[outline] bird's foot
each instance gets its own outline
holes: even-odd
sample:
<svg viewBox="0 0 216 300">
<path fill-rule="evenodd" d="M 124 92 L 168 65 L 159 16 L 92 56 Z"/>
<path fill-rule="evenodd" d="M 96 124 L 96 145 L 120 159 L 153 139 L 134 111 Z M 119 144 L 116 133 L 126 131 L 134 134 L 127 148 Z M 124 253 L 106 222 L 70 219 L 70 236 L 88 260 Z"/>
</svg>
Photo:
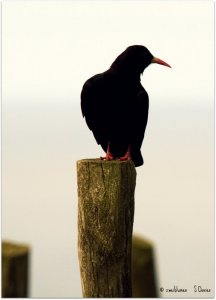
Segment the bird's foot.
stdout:
<svg viewBox="0 0 216 300">
<path fill-rule="evenodd" d="M 132 159 L 130 155 L 130 154 L 127 153 L 123 156 L 118 158 L 118 160 L 123 161 L 131 160 Z"/>
<path fill-rule="evenodd" d="M 118 158 L 118 160 L 123 161 L 132 160 L 130 152 L 130 148 L 131 148 L 129 144 L 128 149 L 124 156 Z"/>
<path fill-rule="evenodd" d="M 111 154 L 110 149 L 110 141 L 108 144 L 107 153 L 106 151 L 106 156 L 104 157 L 100 157 L 102 161 L 103 160 L 110 161 L 115 159 L 113 155 Z"/>
<path fill-rule="evenodd" d="M 104 160 L 109 161 L 114 160 L 114 156 L 109 152 L 107 152 L 105 157 L 100 157 L 101 160 Z"/>
</svg>

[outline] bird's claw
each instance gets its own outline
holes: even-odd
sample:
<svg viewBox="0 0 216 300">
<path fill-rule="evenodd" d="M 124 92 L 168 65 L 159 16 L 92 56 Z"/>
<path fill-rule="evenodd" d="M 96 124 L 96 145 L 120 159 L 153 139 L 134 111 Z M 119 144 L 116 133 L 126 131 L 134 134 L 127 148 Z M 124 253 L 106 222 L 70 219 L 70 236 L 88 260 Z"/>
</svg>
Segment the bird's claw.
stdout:
<svg viewBox="0 0 216 300">
<path fill-rule="evenodd" d="M 122 161 L 132 160 L 130 152 L 131 151 L 131 147 L 129 144 L 127 152 L 125 153 L 126 154 L 118 158 L 121 162 Z"/>
<path fill-rule="evenodd" d="M 117 160 L 124 161 L 131 160 L 132 159 L 131 156 L 126 155 L 122 157 L 117 158 L 119 159 Z"/>
<path fill-rule="evenodd" d="M 114 156 L 109 153 L 108 154 L 107 153 L 105 157 L 100 157 L 101 160 L 104 160 L 109 161 L 114 160 Z"/>
</svg>

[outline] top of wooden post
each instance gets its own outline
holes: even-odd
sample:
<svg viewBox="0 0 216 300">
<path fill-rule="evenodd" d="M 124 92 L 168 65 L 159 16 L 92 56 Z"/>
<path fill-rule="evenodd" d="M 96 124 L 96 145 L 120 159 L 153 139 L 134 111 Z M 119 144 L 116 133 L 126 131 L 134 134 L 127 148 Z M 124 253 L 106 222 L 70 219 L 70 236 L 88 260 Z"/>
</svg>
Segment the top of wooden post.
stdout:
<svg viewBox="0 0 216 300">
<path fill-rule="evenodd" d="M 99 159 L 101 158 L 93 158 L 89 159 L 82 159 L 77 161 L 77 164 L 84 163 L 91 163 L 107 165 L 111 166 L 112 165 L 116 165 L 114 166 L 120 165 L 118 166 L 123 165 L 128 165 L 128 164 L 134 167 L 135 167 L 133 161 L 131 160 L 124 161 L 116 160 L 110 160 L 110 161 Z"/>
<path fill-rule="evenodd" d="M 123 174 L 128 174 L 132 181 L 135 180 L 136 176 L 136 171 L 135 166 L 132 160 L 123 161 L 115 160 L 109 161 L 98 159 L 82 159 L 77 161 L 77 167 L 78 173 L 82 174 L 87 173 L 85 172 L 89 173 L 91 169 L 91 174 L 93 171 L 93 180 L 98 181 L 99 186 L 102 182 L 103 184 L 103 177 L 107 175 L 111 175 L 116 182 L 119 181 Z"/>
<path fill-rule="evenodd" d="M 15 243 L 10 242 L 6 241 L 3 241 L 2 244 L 2 256 L 5 257 L 15 257 L 24 255 L 28 254 L 29 250 L 29 247 L 27 245 Z"/>
</svg>

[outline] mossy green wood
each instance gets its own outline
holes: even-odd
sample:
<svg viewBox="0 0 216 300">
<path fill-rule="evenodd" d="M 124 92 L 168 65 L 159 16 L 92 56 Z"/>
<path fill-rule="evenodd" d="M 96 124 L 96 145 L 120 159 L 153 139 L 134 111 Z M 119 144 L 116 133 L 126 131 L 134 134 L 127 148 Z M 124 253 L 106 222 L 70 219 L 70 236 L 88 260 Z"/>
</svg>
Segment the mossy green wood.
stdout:
<svg viewBox="0 0 216 300">
<path fill-rule="evenodd" d="M 28 297 L 28 271 L 29 251 L 30 251 L 28 246 L 21 244 L 4 241 L 2 243 L 2 298 L 23 298 Z"/>
<path fill-rule="evenodd" d="M 101 297 L 132 297 L 131 269 L 131 258 L 132 236 L 134 212 L 134 195 L 136 179 L 136 171 L 132 161 L 103 161 L 99 159 L 86 159 L 77 162 L 78 187 L 78 249 L 83 296 L 96 298 Z"/>
</svg>

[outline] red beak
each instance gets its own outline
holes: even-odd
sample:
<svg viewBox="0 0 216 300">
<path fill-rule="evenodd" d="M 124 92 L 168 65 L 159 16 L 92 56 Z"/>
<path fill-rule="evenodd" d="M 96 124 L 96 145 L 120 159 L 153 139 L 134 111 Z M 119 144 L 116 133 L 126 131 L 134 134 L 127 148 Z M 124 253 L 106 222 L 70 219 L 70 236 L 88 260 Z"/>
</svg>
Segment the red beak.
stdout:
<svg viewBox="0 0 216 300">
<path fill-rule="evenodd" d="M 171 68 L 171 66 L 167 63 L 160 59 L 155 57 L 154 56 L 151 62 L 154 63 L 160 64 Z"/>
</svg>

